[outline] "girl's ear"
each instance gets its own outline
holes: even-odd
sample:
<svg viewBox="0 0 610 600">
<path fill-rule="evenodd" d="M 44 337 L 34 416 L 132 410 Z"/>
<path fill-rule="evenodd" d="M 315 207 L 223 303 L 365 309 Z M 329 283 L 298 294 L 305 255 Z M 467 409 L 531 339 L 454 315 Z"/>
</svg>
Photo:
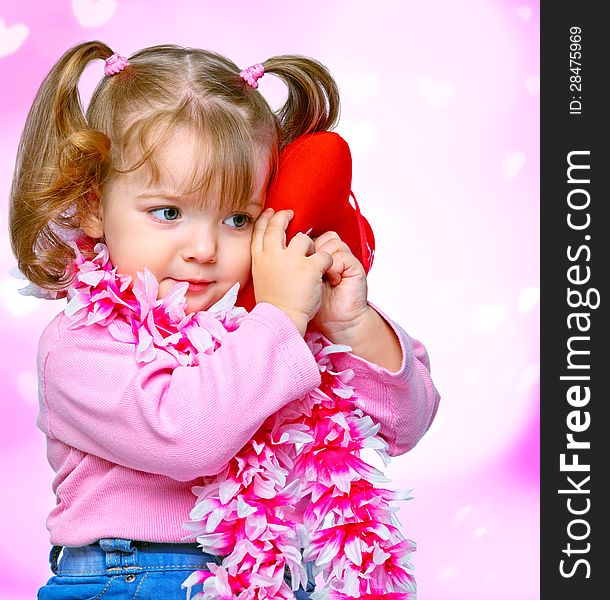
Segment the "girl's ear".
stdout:
<svg viewBox="0 0 610 600">
<path fill-rule="evenodd" d="M 100 208 L 100 201 L 98 192 L 88 192 L 85 213 L 81 220 L 81 228 L 85 234 L 93 239 L 98 239 L 102 238 L 104 234 L 103 221 Z"/>
</svg>

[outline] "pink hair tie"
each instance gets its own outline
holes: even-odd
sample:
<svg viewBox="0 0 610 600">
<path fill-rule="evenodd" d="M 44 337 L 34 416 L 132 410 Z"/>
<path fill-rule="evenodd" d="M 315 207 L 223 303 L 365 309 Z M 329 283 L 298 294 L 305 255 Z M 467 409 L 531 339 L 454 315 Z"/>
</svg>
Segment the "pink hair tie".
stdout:
<svg viewBox="0 0 610 600">
<path fill-rule="evenodd" d="M 115 53 L 105 60 L 105 67 L 104 72 L 106 76 L 111 76 L 120 72 L 124 70 L 128 63 L 127 59 Z"/>
<path fill-rule="evenodd" d="M 259 63 L 249 67 L 247 69 L 240 71 L 240 77 L 246 81 L 252 88 L 257 89 L 258 85 L 257 80 L 261 78 L 264 74 L 264 69 L 263 65 Z"/>
</svg>

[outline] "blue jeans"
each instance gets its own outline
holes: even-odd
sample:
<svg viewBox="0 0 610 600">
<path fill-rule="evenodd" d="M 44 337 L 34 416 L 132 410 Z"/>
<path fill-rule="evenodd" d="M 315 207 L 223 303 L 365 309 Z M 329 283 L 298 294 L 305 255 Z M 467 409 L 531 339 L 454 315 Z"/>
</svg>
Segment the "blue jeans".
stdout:
<svg viewBox="0 0 610 600">
<path fill-rule="evenodd" d="M 144 600 L 186 600 L 186 590 L 180 586 L 192 571 L 199 570 L 208 570 L 207 563 L 219 563 L 221 558 L 205 553 L 195 544 L 167 544 L 140 542 L 116 538 L 105 538 L 91 545 L 80 547 L 64 547 L 61 559 L 62 546 L 53 546 L 50 555 L 51 570 L 55 574 L 38 592 L 37 600 L 117 600 L 121 599 Z M 295 592 L 296 600 L 308 600 L 314 584 L 309 567 L 310 580 L 305 591 L 301 589 Z M 192 595 L 202 591 L 202 584 L 192 588 Z"/>
</svg>

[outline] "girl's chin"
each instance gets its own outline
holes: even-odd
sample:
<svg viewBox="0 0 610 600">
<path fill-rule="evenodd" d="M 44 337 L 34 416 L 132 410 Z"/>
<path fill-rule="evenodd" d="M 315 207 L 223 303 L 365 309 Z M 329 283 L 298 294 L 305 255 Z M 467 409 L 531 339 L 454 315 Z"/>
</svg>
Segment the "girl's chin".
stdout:
<svg viewBox="0 0 610 600">
<path fill-rule="evenodd" d="M 203 304 L 192 306 L 187 304 L 186 309 L 185 307 L 185 312 L 187 315 L 192 313 L 204 311 L 210 308 L 211 304 L 205 303 L 207 304 Z"/>
<path fill-rule="evenodd" d="M 187 303 L 185 309 L 185 313 L 190 314 L 196 312 L 204 311 L 210 308 L 215 302 L 193 301 L 188 301 L 187 299 Z"/>
<path fill-rule="evenodd" d="M 221 299 L 215 294 L 195 293 L 190 291 L 186 293 L 186 305 L 185 310 L 186 314 L 203 311 L 208 309 Z"/>
</svg>

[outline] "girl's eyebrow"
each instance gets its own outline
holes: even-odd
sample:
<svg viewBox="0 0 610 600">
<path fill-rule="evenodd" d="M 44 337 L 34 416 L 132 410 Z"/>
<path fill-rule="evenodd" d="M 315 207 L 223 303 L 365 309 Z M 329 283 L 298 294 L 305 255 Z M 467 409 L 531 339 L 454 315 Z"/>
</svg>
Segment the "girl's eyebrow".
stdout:
<svg viewBox="0 0 610 600">
<path fill-rule="evenodd" d="M 143 198 L 141 199 L 150 198 L 162 198 L 174 201 L 177 201 L 181 199 L 181 196 L 170 194 L 161 191 L 154 193 L 145 192 L 136 196 L 137 199 Z"/>
<path fill-rule="evenodd" d="M 179 195 L 171 194 L 166 193 L 162 191 L 156 192 L 145 192 L 136 196 L 136 200 L 143 199 L 162 199 L 177 203 L 185 200 L 185 197 Z M 262 208 L 265 204 L 259 200 L 261 199 L 254 199 L 248 203 L 247 208 Z"/>
</svg>

